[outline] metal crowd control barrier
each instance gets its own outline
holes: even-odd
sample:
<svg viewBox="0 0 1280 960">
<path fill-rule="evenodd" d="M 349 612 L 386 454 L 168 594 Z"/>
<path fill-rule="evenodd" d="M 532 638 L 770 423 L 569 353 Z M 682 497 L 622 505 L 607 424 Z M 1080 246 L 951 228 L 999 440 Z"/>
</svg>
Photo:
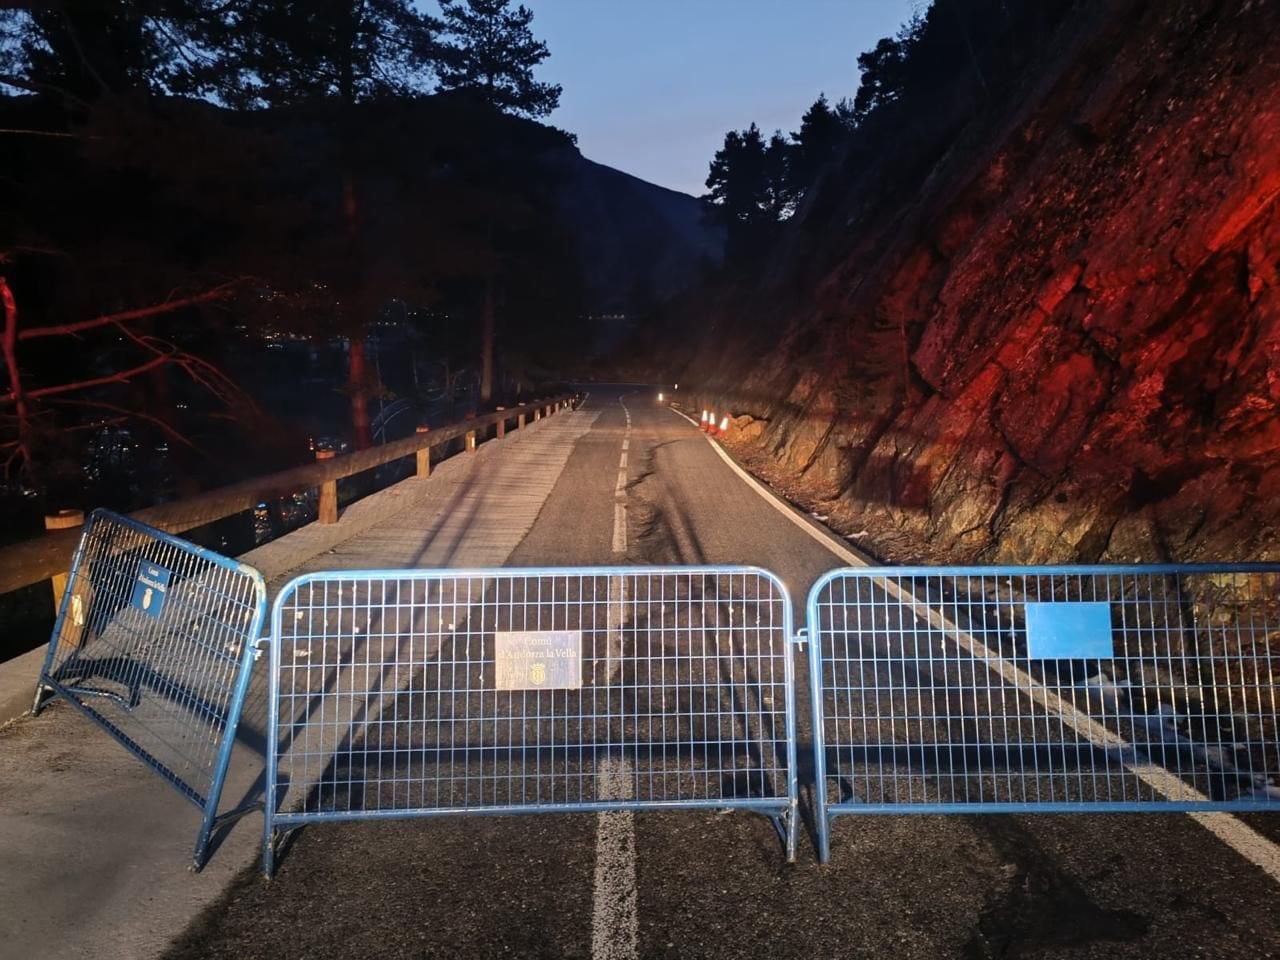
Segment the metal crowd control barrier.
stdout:
<svg viewBox="0 0 1280 960">
<path fill-rule="evenodd" d="M 876 568 L 836 570 L 817 581 L 808 598 L 819 859 L 828 860 L 832 817 L 857 813 L 1280 810 L 1280 565 L 1246 565 Z"/>
<path fill-rule="evenodd" d="M 272 874 L 277 834 L 314 822 L 442 815 L 687 808 L 733 808 L 755 811 L 772 818 L 792 859 L 798 830 L 791 602 L 783 585 L 767 571 L 740 567 L 632 568 L 332 572 L 302 575 L 286 586 L 273 605 L 264 871 Z"/>
<path fill-rule="evenodd" d="M 77 548 L 38 685 L 33 711 L 38 714 L 49 692 L 66 700 L 103 728 L 204 812 L 193 854 L 197 870 L 204 863 L 266 609 L 265 583 L 256 570 L 123 516 L 100 510 L 90 515 Z"/>
</svg>

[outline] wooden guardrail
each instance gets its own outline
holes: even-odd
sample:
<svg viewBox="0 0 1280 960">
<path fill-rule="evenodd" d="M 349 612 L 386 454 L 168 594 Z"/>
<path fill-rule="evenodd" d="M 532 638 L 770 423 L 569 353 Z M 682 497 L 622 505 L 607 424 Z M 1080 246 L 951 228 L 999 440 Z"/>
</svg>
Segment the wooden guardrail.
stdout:
<svg viewBox="0 0 1280 960">
<path fill-rule="evenodd" d="M 411 455 L 416 455 L 418 476 L 429 475 L 431 449 L 462 437 L 466 451 L 475 450 L 477 433 L 495 425 L 497 437 L 504 436 L 506 424 L 514 419 L 519 427 L 575 403 L 574 395 L 567 394 L 499 410 L 440 428 L 433 428 L 390 443 L 251 479 L 172 502 L 146 508 L 131 514 L 135 519 L 171 533 L 181 533 L 251 509 L 263 501 L 318 487 L 321 492 L 321 514 L 326 514 L 326 498 L 332 498 L 332 511 L 326 519 L 336 519 L 336 481 Z M 77 528 L 52 531 L 42 536 L 0 548 L 0 594 L 50 579 L 66 572 L 81 531 Z"/>
</svg>

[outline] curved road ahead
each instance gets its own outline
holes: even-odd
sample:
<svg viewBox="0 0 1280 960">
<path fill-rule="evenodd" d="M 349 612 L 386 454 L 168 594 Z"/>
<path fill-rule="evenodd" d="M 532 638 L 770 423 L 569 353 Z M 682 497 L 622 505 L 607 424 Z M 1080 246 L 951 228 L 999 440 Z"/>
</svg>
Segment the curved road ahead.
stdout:
<svg viewBox="0 0 1280 960">
<path fill-rule="evenodd" d="M 497 956 L 644 957 L 1261 957 L 1280 953 L 1280 920 L 1274 880 L 1187 816 L 989 816 L 841 818 L 836 824 L 831 865 L 817 866 L 808 828 L 802 834 L 798 863 L 787 865 L 770 822 L 748 813 L 694 812 L 639 813 L 614 822 L 593 814 L 462 818 L 327 825 L 299 832 L 269 884 L 251 869 L 190 928 L 169 954 L 176 957 L 470 957 Z M 574 417 L 594 420 L 574 445 L 552 491 L 507 566 L 677 563 L 756 564 L 779 574 L 799 608 L 813 580 L 842 561 L 736 475 L 695 427 L 642 390 L 596 387 Z M 802 791 L 810 736 L 804 692 L 799 703 Z"/>
</svg>

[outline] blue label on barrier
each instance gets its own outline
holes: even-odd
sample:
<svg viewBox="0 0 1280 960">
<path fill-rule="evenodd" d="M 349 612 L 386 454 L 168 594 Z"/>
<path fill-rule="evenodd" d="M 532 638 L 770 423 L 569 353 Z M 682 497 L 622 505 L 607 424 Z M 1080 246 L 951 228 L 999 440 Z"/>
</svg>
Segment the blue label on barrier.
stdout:
<svg viewBox="0 0 1280 960">
<path fill-rule="evenodd" d="M 1026 602 L 1025 610 L 1028 656 L 1033 659 L 1107 659 L 1113 656 L 1110 605 L 1104 602 Z"/>
<path fill-rule="evenodd" d="M 162 612 L 171 578 L 171 571 L 159 565 L 144 561 L 140 564 L 131 596 L 131 606 L 157 619 Z"/>
</svg>

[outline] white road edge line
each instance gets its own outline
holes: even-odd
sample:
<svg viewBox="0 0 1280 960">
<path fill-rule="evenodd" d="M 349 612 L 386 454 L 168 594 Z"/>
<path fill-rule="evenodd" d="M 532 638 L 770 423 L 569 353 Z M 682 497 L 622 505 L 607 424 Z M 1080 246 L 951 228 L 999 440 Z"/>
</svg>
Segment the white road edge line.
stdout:
<svg viewBox="0 0 1280 960">
<path fill-rule="evenodd" d="M 984 644 L 894 584 L 877 579 L 877 585 L 909 604 L 933 625 L 953 635 L 957 642 L 972 654 L 985 660 L 989 667 L 998 664 L 997 669 L 1006 680 L 1016 684 L 1036 702 L 1054 712 L 1096 746 L 1108 749 L 1134 750 L 1126 740 L 1101 725 L 1037 681 L 1032 676 L 998 655 Z M 1231 814 L 1215 812 L 1192 812 L 1188 816 L 1280 883 L 1280 847 Z M 873 566 L 872 561 L 850 549 L 832 534 L 807 522 L 791 507 L 737 464 L 719 444 L 703 436 L 723 461 L 759 495 L 809 536 L 851 566 Z M 1148 764 L 1127 766 L 1141 779 L 1154 789 L 1169 797 L 1174 789 L 1197 800 L 1209 799 L 1163 769 Z M 696 427 L 699 423 L 680 411 L 668 408 Z"/>
<path fill-rule="evenodd" d="M 634 819 L 632 810 L 618 810 L 598 813 L 592 916 L 592 960 L 635 960 L 638 956 L 638 895 L 636 885 L 636 865 Z M 610 577 L 607 612 L 606 684 L 612 682 L 614 671 L 621 666 L 622 630 L 626 600 L 625 581 L 620 577 Z M 612 549 L 614 554 L 625 554 L 627 549 L 626 481 L 630 429 L 630 414 L 623 399 L 618 397 L 626 418 L 615 493 Z M 625 758 L 605 757 L 597 769 L 598 796 L 600 800 L 624 800 L 632 797 L 631 767 Z"/>
</svg>

